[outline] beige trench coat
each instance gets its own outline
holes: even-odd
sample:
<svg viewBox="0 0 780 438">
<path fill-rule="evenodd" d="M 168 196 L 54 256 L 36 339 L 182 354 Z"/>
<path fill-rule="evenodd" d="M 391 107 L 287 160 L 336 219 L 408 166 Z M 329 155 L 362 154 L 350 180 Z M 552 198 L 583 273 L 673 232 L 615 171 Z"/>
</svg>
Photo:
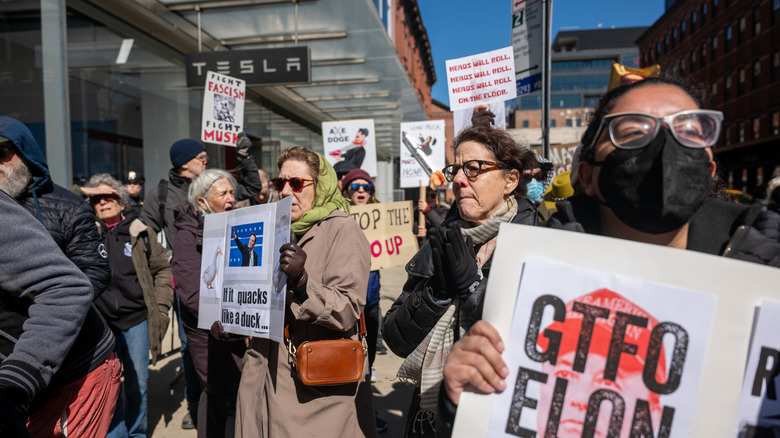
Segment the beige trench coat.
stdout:
<svg viewBox="0 0 780 438">
<path fill-rule="evenodd" d="M 285 345 L 255 337 L 244 357 L 242 378 L 239 389 L 236 413 L 236 437 L 251 438 L 274 438 L 300 436 L 333 437 L 373 437 L 377 434 L 367 358 L 364 364 L 364 377 L 360 383 L 326 387 L 305 386 L 295 374 Z M 305 268 L 308 274 L 307 299 L 302 303 L 288 290 L 286 320 L 297 345 L 306 340 L 337 339 L 350 332 L 352 339 L 358 339 L 357 323 L 365 305 L 370 262 L 369 244 L 356 222 L 344 212 L 335 211 L 315 225 L 297 243 L 307 254 Z"/>
</svg>

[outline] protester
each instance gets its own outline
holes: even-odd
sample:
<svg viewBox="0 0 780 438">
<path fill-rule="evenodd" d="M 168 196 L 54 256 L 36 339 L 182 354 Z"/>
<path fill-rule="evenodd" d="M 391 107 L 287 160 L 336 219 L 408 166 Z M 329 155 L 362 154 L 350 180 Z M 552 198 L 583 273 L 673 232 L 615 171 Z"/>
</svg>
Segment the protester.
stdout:
<svg viewBox="0 0 780 438">
<path fill-rule="evenodd" d="M 440 226 L 444 221 L 450 209 L 441 203 L 438 191 L 430 188 L 426 188 L 426 199 L 418 199 L 417 207 L 414 211 L 414 218 L 418 218 L 420 210 L 424 213 L 425 222 L 422 228 L 415 220 L 416 233 L 421 246 L 423 242 L 421 239 L 427 236 L 427 230 Z"/>
<path fill-rule="evenodd" d="M 428 240 L 407 265 L 408 279 L 401 294 L 384 317 L 382 333 L 387 344 L 393 352 L 406 359 L 399 372 L 399 377 L 411 380 L 416 385 L 406 424 L 406 436 L 435 436 L 434 426 L 437 395 L 442 376 L 443 358 L 449 351 L 454 341 L 464 333 L 481 317 L 484 294 L 500 222 L 536 225 L 537 210 L 525 196 L 525 187 L 530 178 L 523 170 L 540 167 L 533 152 L 520 146 L 502 130 L 479 126 L 464 129 L 454 141 L 455 164 L 446 167 L 443 172 L 448 181 L 452 181 L 457 207 L 442 225 L 429 231 Z"/>
<path fill-rule="evenodd" d="M 540 217 L 546 221 L 557 210 L 556 203 L 574 195 L 574 190 L 571 184 L 570 176 L 572 172 L 567 170 L 555 176 L 550 184 L 544 192 L 542 199 L 538 206 Z"/>
<path fill-rule="evenodd" d="M 551 227 L 691 250 L 777 266 L 780 261 L 780 244 L 767 238 L 751 226 L 756 217 L 773 213 L 748 214 L 750 208 L 710 197 L 712 180 L 716 167 L 712 151 L 720 133 L 722 112 L 701 110 L 692 92 L 669 80 L 653 78 L 615 88 L 601 99 L 583 136 L 581 161 L 578 167 L 578 183 L 584 192 L 557 203 L 558 210 L 547 224 Z M 498 332 L 488 323 L 480 321 L 453 348 L 444 368 L 444 384 L 440 395 L 438 431 L 441 436 L 450 436 L 456 407 L 463 391 L 468 387 L 487 393 L 505 390 L 508 371 L 501 356 L 504 346 Z"/>
<path fill-rule="evenodd" d="M 91 280 L 95 297 L 102 293 L 109 281 L 111 275 L 107 260 L 102 251 L 100 238 L 96 224 L 96 218 L 89 206 L 78 196 L 54 183 L 51 178 L 45 157 L 28 128 L 20 122 L 8 117 L 0 116 L 0 189 L 18 202 L 44 226 L 66 256 Z"/>
<path fill-rule="evenodd" d="M 0 437 L 59 437 L 70 436 L 91 438 L 106 437 L 119 390 L 120 366 L 115 354 L 110 351 L 113 346 L 111 335 L 97 313 L 90 310 L 94 292 L 89 280 L 59 249 L 43 226 L 30 218 L 30 214 L 4 193 L 0 193 L 0 208 L 3 212 L 0 239 L 0 264 L 3 274 L 0 284 L 0 407 Z M 12 141 L 17 142 L 20 138 L 10 135 Z"/>
<path fill-rule="evenodd" d="M 258 173 L 262 186 L 261 190 L 253 197 L 236 202 L 233 208 L 240 208 L 268 203 L 278 200 L 278 195 L 270 188 L 270 178 L 268 173 L 262 169 L 258 169 Z"/>
<path fill-rule="evenodd" d="M 180 298 L 182 324 L 190 347 L 193 363 L 202 388 L 197 413 L 197 422 L 198 437 L 224 437 L 228 415 L 228 406 L 236 392 L 240 380 L 242 357 L 246 348 L 241 340 L 222 341 L 211 336 L 209 330 L 198 329 L 198 322 L 204 218 L 206 214 L 220 213 L 231 210 L 235 202 L 235 180 L 228 172 L 217 169 L 206 169 L 190 185 L 188 193 L 189 203 L 180 205 L 176 211 L 176 228 L 175 249 L 171 263 L 176 286 L 176 291 Z"/>
<path fill-rule="evenodd" d="M 378 346 L 381 341 L 378 336 L 381 320 L 381 310 L 379 305 L 380 297 L 380 275 L 378 270 L 372 270 L 369 274 L 366 302 L 364 313 L 366 323 L 369 367 L 371 371 L 371 382 L 376 383 L 375 371 L 373 366 Z M 367 172 L 361 169 L 354 169 L 345 176 L 343 195 L 350 201 L 351 205 L 364 205 L 377 202 L 375 196 L 375 188 L 373 180 Z M 388 423 L 376 415 L 377 431 L 382 432 L 388 428 Z"/>
<path fill-rule="evenodd" d="M 349 203 L 338 191 L 336 173 L 321 155 L 299 146 L 284 151 L 276 160 L 281 173 L 272 182 L 282 198 L 292 196 L 291 229 L 298 242 L 281 246 L 280 267 L 287 277 L 286 321 L 293 346 L 309 341 L 359 337 L 358 323 L 364 308 L 370 265 L 369 245 L 355 220 L 347 214 Z M 360 382 L 326 387 L 305 385 L 292 367 L 287 344 L 254 337 L 245 356 L 236 415 L 236 436 L 247 438 L 265 437 L 270 438 L 298 436 L 337 437 L 377 436 L 367 360 L 363 367 L 364 375 Z"/>
<path fill-rule="evenodd" d="M 99 174 L 91 177 L 87 186 L 91 188 L 90 204 L 104 227 L 102 231 L 103 241 L 107 249 L 112 275 L 108 288 L 95 301 L 95 305 L 106 320 L 114 335 L 116 353 L 123 366 L 123 382 L 124 396 L 118 399 L 108 437 L 147 437 L 147 391 L 149 356 L 151 351 L 152 364 L 156 363 L 169 322 L 168 313 L 173 301 L 173 292 L 171 284 L 171 269 L 168 259 L 153 230 L 142 223 L 137 217 L 139 209 L 126 209 L 128 196 L 123 185 L 108 174 Z"/>
<path fill-rule="evenodd" d="M 206 169 L 209 162 L 205 147 L 200 142 L 189 139 L 181 139 L 171 145 L 169 153 L 172 166 L 167 180 L 161 180 L 158 186 L 149 192 L 143 207 L 140 219 L 143 223 L 148 225 L 156 232 L 162 235 L 163 245 L 170 256 L 174 248 L 176 229 L 174 222 L 174 211 L 180 204 L 188 202 L 188 190 L 191 182 Z M 192 362 L 185 333 L 182 326 L 178 292 L 174 297 L 181 345 L 182 369 L 185 380 L 185 395 L 188 405 L 188 412 L 182 420 L 182 427 L 187 430 L 197 427 L 197 410 L 199 394 L 202 392 Z M 249 199 L 261 190 L 262 185 L 256 164 L 250 150 L 252 143 L 245 133 L 241 132 L 236 146 L 236 157 L 243 184 L 236 188 L 237 200 Z"/>
<path fill-rule="evenodd" d="M 143 175 L 135 171 L 129 171 L 123 181 L 124 186 L 128 194 L 126 208 L 128 210 L 133 209 L 137 209 L 139 214 L 143 204 L 143 185 L 145 181 Z"/>
</svg>

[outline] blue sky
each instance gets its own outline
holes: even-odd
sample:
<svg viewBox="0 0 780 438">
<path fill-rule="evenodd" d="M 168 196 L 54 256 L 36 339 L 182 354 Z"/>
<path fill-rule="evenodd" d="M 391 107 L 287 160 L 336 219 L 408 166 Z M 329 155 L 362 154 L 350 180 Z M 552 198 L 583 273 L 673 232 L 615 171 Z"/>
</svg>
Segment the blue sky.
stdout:
<svg viewBox="0 0 780 438">
<path fill-rule="evenodd" d="M 418 0 L 423 22 L 429 36 L 437 77 L 432 92 L 433 98 L 448 105 L 446 82 L 445 61 L 470 55 L 502 48 L 510 45 L 510 0 Z M 551 42 L 559 30 L 586 29 L 617 27 L 648 26 L 655 22 L 664 12 L 664 0 L 629 1 L 603 0 L 553 0 L 552 26 L 553 30 Z"/>
</svg>

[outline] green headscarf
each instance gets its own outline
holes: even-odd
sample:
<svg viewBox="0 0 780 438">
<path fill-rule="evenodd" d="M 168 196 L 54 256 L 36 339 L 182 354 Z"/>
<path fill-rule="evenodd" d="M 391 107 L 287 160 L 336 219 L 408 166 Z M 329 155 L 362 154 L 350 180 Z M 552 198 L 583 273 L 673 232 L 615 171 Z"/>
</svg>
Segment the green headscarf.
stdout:
<svg viewBox="0 0 780 438">
<path fill-rule="evenodd" d="M 299 220 L 291 224 L 291 230 L 297 235 L 302 235 L 309 231 L 313 225 L 331 214 L 334 210 L 339 209 L 349 213 L 349 201 L 342 196 L 338 188 L 338 179 L 335 170 L 325 159 L 321 154 L 317 153 L 319 160 L 319 176 L 312 208 L 303 214 Z"/>
</svg>

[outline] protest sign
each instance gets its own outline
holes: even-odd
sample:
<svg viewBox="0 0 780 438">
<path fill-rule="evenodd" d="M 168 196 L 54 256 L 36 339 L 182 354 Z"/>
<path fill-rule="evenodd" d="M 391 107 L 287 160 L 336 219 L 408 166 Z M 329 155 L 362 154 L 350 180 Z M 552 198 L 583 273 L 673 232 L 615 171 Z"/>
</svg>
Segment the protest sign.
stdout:
<svg viewBox="0 0 780 438">
<path fill-rule="evenodd" d="M 512 47 L 507 47 L 501 49 L 461 58 L 446 61 L 448 87 L 450 107 L 453 111 L 473 107 L 478 104 L 504 101 L 515 98 L 517 94 Z"/>
<path fill-rule="evenodd" d="M 512 28 L 511 37 L 514 56 L 514 63 L 516 78 L 516 87 L 518 97 L 541 89 L 543 60 L 542 9 L 544 3 L 540 0 L 512 0 Z"/>
<path fill-rule="evenodd" d="M 471 119 L 476 109 L 477 108 L 466 108 L 453 111 L 453 122 L 454 132 L 457 137 L 464 128 L 472 126 L 472 122 Z M 503 131 L 506 131 L 506 110 L 504 102 L 496 102 L 491 104 L 487 104 L 487 109 L 495 115 L 492 126 Z"/>
<path fill-rule="evenodd" d="M 356 220 L 369 242 L 372 257 L 371 264 L 371 270 L 377 270 L 383 268 L 407 263 L 418 250 L 416 235 L 412 234 L 413 212 L 411 201 L 400 201 L 400 202 L 368 204 L 350 207 L 352 217 Z"/>
<path fill-rule="evenodd" d="M 209 330 L 214 321 L 220 321 L 227 332 L 240 335 L 263 337 L 282 343 L 285 303 L 286 277 L 279 267 L 279 248 L 290 240 L 290 224 L 292 197 L 287 197 L 278 202 L 259 205 L 221 213 L 206 215 L 204 223 L 198 323 L 198 328 Z"/>
<path fill-rule="evenodd" d="M 372 118 L 371 119 L 357 120 L 322 122 L 322 132 L 325 158 L 332 166 L 340 161 L 349 161 L 357 167 L 364 170 L 372 177 L 377 176 L 376 163 L 376 148 L 374 122 Z"/>
<path fill-rule="evenodd" d="M 579 233 L 502 223 L 488 283 L 482 317 L 496 328 L 507 346 L 507 351 L 516 349 L 524 355 L 526 339 L 512 338 L 511 333 L 516 301 L 527 260 L 536 257 L 572 266 L 574 270 L 596 270 L 618 275 L 640 282 L 649 282 L 715 296 L 717 300 L 703 360 L 689 343 L 680 375 L 680 388 L 692 379 L 698 381 L 693 404 L 684 399 L 675 401 L 672 423 L 667 435 L 660 434 L 659 424 L 651 422 L 655 436 L 718 437 L 734 429 L 755 307 L 765 299 L 778 300 L 777 285 L 780 281 L 780 270 L 759 265 L 695 252 Z M 506 410 L 507 418 L 511 407 L 503 404 L 496 408 L 498 398 L 494 394 L 484 395 L 466 391 L 461 395 L 453 437 L 487 437 L 494 408 Z M 704 321 L 711 308 L 690 306 L 691 301 L 680 302 L 676 299 L 666 299 L 666 306 L 682 308 L 690 315 L 678 322 L 689 334 L 704 329 L 694 321 Z M 662 337 L 667 378 L 656 377 L 662 384 L 672 375 L 670 361 L 675 355 L 675 335 L 667 334 Z M 643 297 L 637 306 L 661 323 L 667 314 L 645 304 L 647 297 Z M 632 406 L 625 404 L 623 422 L 632 423 L 639 402 Z M 641 353 L 642 349 L 632 352 L 625 345 L 615 347 L 620 354 L 621 361 Z M 604 422 L 609 423 L 612 403 L 599 404 Z M 663 406 L 667 403 L 664 399 L 676 394 L 663 394 L 659 397 L 660 417 L 664 416 Z M 522 416 L 536 414 L 536 410 L 524 404 Z M 628 327 L 622 335 L 624 343 L 630 343 L 629 332 L 637 329 Z M 552 334 L 554 330 L 544 332 L 549 326 L 541 322 L 539 335 Z M 517 382 L 507 380 L 507 391 L 514 393 Z M 701 372 L 691 374 L 697 360 L 702 360 Z M 550 378 L 572 376 L 573 361 L 568 371 Z M 650 405 L 651 419 L 659 418 Z M 536 403 L 539 409 L 551 410 L 542 403 Z M 596 436 L 603 432 L 597 420 Z M 531 346 L 543 351 L 542 347 L 534 342 Z M 568 436 L 559 428 L 557 436 Z M 578 295 L 582 296 L 600 290 L 596 289 Z M 554 313 L 553 308 L 547 308 L 548 316 Z M 614 436 L 630 436 L 616 431 Z M 584 424 L 585 404 L 580 425 Z M 687 424 L 684 431 L 678 425 Z M 688 420 L 682 417 L 687 410 Z M 544 294 L 545 286 L 537 294 Z"/>
<path fill-rule="evenodd" d="M 445 152 L 445 122 L 441 120 L 429 120 L 431 121 L 409 122 L 401 123 L 400 166 L 400 188 L 427 186 L 430 181 L 430 176 L 424 170 L 407 146 L 403 142 L 403 135 L 410 134 L 418 146 L 417 153 L 422 155 L 428 162 L 434 171 L 443 169 L 446 165 Z"/>
<path fill-rule="evenodd" d="M 780 303 L 764 301 L 756 311 L 756 321 L 753 332 L 740 400 L 739 411 L 733 436 L 748 437 L 774 436 L 773 430 L 780 428 L 780 402 L 778 398 L 778 387 L 780 383 L 780 342 L 777 337 L 780 332 Z"/>
<path fill-rule="evenodd" d="M 214 72 L 208 70 L 205 84 L 202 114 L 201 141 L 231 146 L 235 146 L 238 138 L 238 134 L 243 130 L 244 106 L 246 97 L 246 81 Z"/>
<path fill-rule="evenodd" d="M 586 436 L 585 431 L 601 431 L 604 435 L 629 436 L 630 431 L 642 431 L 642 436 L 667 436 L 670 431 L 686 436 L 688 432 L 715 305 L 715 297 L 667 285 L 529 256 L 525 263 L 509 339 L 524 340 L 524 348 L 509 349 L 504 356 L 510 371 L 507 382 L 514 382 L 507 390 L 497 396 L 489 430 L 490 436 L 523 436 L 533 433 L 543 436 Z"/>
</svg>

